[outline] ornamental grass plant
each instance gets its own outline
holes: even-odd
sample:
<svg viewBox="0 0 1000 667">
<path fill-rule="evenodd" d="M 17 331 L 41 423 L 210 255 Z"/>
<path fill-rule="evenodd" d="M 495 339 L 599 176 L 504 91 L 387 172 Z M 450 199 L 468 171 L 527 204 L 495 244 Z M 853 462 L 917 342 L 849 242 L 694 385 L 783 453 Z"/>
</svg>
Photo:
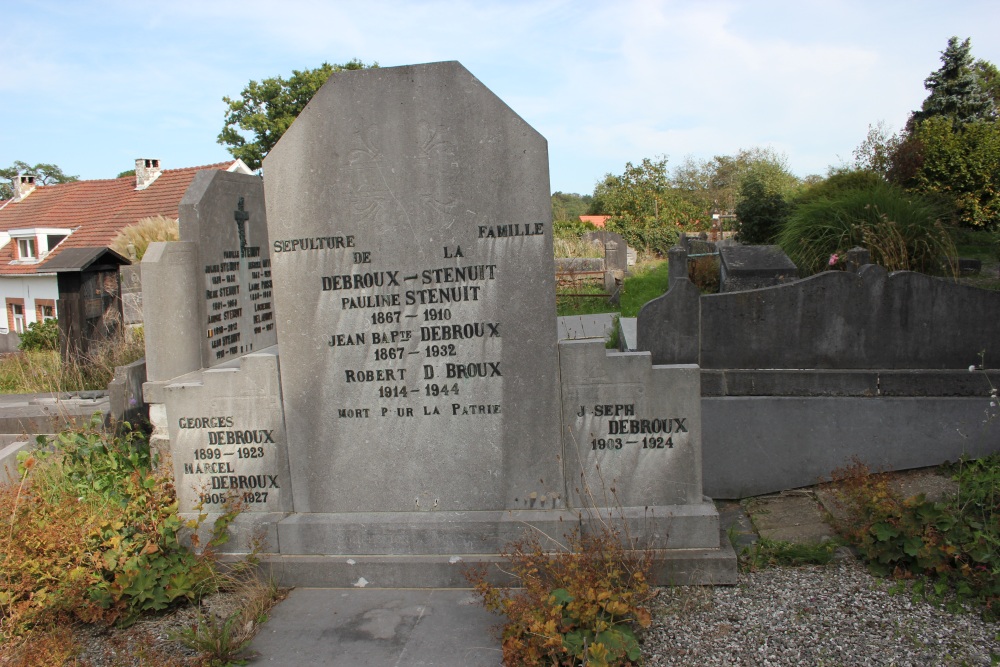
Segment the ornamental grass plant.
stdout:
<svg viewBox="0 0 1000 667">
<path fill-rule="evenodd" d="M 812 196 L 799 202 L 778 234 L 777 242 L 806 276 L 829 268 L 831 256 L 843 257 L 850 248 L 860 246 L 870 250 L 872 262 L 892 271 L 907 270 L 936 275 L 955 276 L 955 267 L 951 264 L 957 253 L 947 224 L 948 210 L 939 202 L 885 183 L 870 183 L 861 187 L 831 188 L 829 192 Z"/>
</svg>

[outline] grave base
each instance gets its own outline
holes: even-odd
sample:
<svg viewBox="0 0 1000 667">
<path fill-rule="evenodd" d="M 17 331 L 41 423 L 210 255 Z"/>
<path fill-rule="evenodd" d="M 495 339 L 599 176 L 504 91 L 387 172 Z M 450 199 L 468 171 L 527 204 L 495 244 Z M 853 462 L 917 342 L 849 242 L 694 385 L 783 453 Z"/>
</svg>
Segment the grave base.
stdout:
<svg viewBox="0 0 1000 667">
<path fill-rule="evenodd" d="M 469 565 L 487 564 L 490 578 L 501 583 L 505 578 L 499 551 L 528 531 L 535 531 L 544 547 L 556 552 L 565 547 L 565 536 L 574 530 L 595 531 L 606 525 L 637 548 L 653 550 L 653 579 L 657 585 L 730 585 L 736 582 L 736 555 L 725 536 L 720 534 L 719 517 L 713 502 L 653 508 L 622 508 L 587 511 L 561 510 L 307 514 L 239 516 L 230 529 L 235 538 L 225 546 L 224 561 L 235 561 L 247 548 L 247 538 L 255 533 L 262 537 L 261 569 L 282 586 L 398 588 L 469 587 L 465 574 Z"/>
</svg>

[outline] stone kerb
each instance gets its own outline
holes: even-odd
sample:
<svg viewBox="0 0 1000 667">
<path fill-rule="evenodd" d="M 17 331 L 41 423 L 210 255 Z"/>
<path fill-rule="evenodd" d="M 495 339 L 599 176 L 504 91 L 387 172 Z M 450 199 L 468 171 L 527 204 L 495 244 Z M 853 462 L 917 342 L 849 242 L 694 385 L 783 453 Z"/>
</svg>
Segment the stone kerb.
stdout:
<svg viewBox="0 0 1000 667">
<path fill-rule="evenodd" d="M 336 73 L 319 91 L 265 160 L 266 189 L 281 356 L 281 374 L 296 510 L 313 513 L 475 511 L 527 508 L 532 496 L 562 497 L 565 489 L 558 460 L 559 410 L 551 220 L 546 141 L 457 62 Z"/>
<path fill-rule="evenodd" d="M 270 258 L 263 183 L 258 176 L 213 170 L 197 172 L 179 205 L 179 231 L 181 240 L 196 243 L 198 286 L 196 301 L 200 326 L 200 367 L 208 368 L 277 343 L 271 294 Z"/>
</svg>

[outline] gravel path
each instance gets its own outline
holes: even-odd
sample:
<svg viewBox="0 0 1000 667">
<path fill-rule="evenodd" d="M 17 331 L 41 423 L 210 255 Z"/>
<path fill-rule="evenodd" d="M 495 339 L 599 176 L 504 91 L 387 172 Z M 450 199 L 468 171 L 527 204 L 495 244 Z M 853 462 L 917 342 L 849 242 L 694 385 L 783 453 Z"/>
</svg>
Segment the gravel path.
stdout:
<svg viewBox="0 0 1000 667">
<path fill-rule="evenodd" d="M 741 575 L 737 587 L 665 589 L 659 596 L 653 626 L 646 634 L 643 647 L 647 666 L 835 666 L 899 666 L 992 665 L 990 653 L 1000 656 L 1000 625 L 984 622 L 974 613 L 954 614 L 925 601 L 914 602 L 909 595 L 889 593 L 891 582 L 873 578 L 857 560 L 849 559 L 821 567 L 779 567 Z"/>
</svg>

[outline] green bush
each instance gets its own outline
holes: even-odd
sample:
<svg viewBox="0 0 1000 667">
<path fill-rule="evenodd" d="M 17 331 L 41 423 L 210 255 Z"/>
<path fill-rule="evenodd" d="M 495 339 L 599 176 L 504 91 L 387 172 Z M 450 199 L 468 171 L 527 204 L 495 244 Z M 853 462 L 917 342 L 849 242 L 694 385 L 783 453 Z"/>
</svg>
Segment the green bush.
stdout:
<svg viewBox="0 0 1000 667">
<path fill-rule="evenodd" d="M 60 335 L 58 322 L 54 317 L 40 322 L 33 322 L 28 324 L 26 331 L 21 334 L 18 349 L 24 351 L 33 351 L 58 350 Z"/>
<path fill-rule="evenodd" d="M 597 230 L 597 228 L 593 223 L 584 221 L 578 220 L 558 220 L 553 223 L 553 234 L 554 238 L 580 238 L 584 233 Z"/>
<path fill-rule="evenodd" d="M 649 251 L 665 257 L 671 247 L 678 243 L 681 228 L 671 223 L 657 223 L 621 216 L 614 216 L 606 222 L 606 229 L 619 234 L 624 238 L 630 248 Z"/>
<path fill-rule="evenodd" d="M 789 214 L 790 208 L 781 193 L 771 190 L 762 179 L 750 175 L 740 187 L 740 202 L 736 205 L 735 212 L 738 222 L 737 238 L 742 244 L 762 244 L 771 243 Z"/>
<path fill-rule="evenodd" d="M 147 443 L 139 433 L 128 431 L 121 437 L 112 437 L 101 430 L 101 415 L 96 415 L 87 429 L 59 434 L 49 442 L 39 435 L 39 448 L 21 457 L 22 484 L 0 488 L 0 511 L 11 527 L 0 532 L 0 644 L 38 627 L 70 621 L 132 623 L 142 612 L 162 610 L 175 603 L 194 600 L 214 587 L 215 577 L 210 560 L 197 556 L 179 542 L 182 522 L 170 477 L 155 472 Z"/>
<path fill-rule="evenodd" d="M 485 567 L 470 569 L 466 575 L 489 610 L 507 616 L 502 635 L 503 662 L 507 665 L 555 666 L 623 667 L 640 664 L 641 652 L 635 630 L 651 626 L 651 614 L 647 607 L 656 591 L 648 584 L 652 553 L 648 551 L 629 551 L 622 544 L 622 536 L 612 528 L 583 536 L 576 533 L 567 536 L 570 549 L 552 554 L 532 532 L 506 547 L 501 555 L 508 564 L 504 569 L 516 578 L 516 584 L 498 586 L 490 583 Z"/>
<path fill-rule="evenodd" d="M 948 217 L 948 210 L 937 201 L 905 191 L 898 187 L 880 182 L 867 187 L 847 187 L 809 198 L 796 206 L 778 234 L 777 241 L 805 275 L 816 273 L 836 264 L 851 247 L 859 246 L 869 249 L 873 263 L 881 265 L 890 271 L 909 270 L 932 274 L 954 274 L 954 268 L 947 262 L 957 254 L 948 230 L 942 221 Z"/>
<path fill-rule="evenodd" d="M 921 576 L 914 585 L 914 593 L 938 598 L 950 592 L 960 600 L 973 600 L 981 603 L 984 617 L 994 620 L 1000 616 L 1000 462 L 1000 456 L 993 455 L 984 459 L 960 462 L 955 478 L 959 489 L 957 494 L 940 502 L 930 502 L 921 495 L 905 499 L 891 489 L 887 475 L 871 473 L 860 463 L 833 473 L 838 500 L 847 511 L 845 517 L 837 522 L 837 529 L 862 552 L 874 574 L 910 579 Z"/>
</svg>

